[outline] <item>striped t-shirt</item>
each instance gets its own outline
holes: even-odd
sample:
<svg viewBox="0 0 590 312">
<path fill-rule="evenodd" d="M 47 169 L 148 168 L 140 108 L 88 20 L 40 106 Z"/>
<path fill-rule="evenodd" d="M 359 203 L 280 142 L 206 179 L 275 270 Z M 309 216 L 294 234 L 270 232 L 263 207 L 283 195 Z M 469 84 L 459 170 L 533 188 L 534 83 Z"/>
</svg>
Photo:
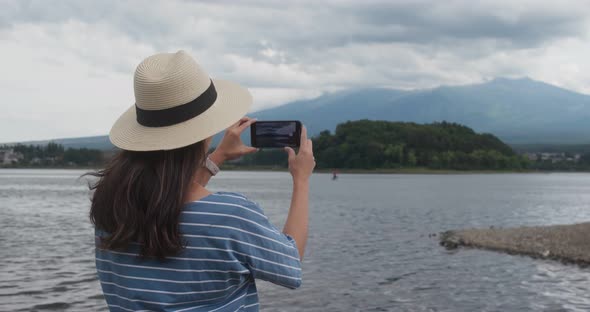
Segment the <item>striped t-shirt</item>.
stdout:
<svg viewBox="0 0 590 312">
<path fill-rule="evenodd" d="M 172 311 L 181 312 L 210 311 L 258 311 L 259 307 L 255 279 L 265 280 L 290 288 L 298 288 L 301 283 L 301 270 L 298 250 L 294 240 L 271 224 L 259 206 L 239 193 L 217 192 L 185 205 L 180 218 L 180 230 L 187 246 L 178 254 L 163 261 L 139 258 L 139 245 L 132 244 L 124 251 L 113 251 L 96 248 L 96 265 L 100 282 L 110 311 Z M 97 244 L 102 233 L 97 229 Z"/>
</svg>

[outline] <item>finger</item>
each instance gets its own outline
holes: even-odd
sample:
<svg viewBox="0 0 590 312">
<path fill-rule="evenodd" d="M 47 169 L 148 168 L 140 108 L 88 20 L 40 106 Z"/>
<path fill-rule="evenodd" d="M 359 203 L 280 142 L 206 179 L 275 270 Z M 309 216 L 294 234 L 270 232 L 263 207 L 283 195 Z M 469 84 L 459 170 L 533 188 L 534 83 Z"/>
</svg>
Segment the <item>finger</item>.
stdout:
<svg viewBox="0 0 590 312">
<path fill-rule="evenodd" d="M 250 118 L 246 117 L 247 119 L 238 127 L 238 131 L 241 133 L 247 128 L 257 121 L 258 120 L 254 118 Z"/>
<path fill-rule="evenodd" d="M 240 125 L 246 122 L 251 119 L 250 117 L 246 116 L 242 117 L 239 121 L 239 123 Z"/>
<path fill-rule="evenodd" d="M 313 141 L 310 139 L 308 139 L 307 142 L 307 147 L 306 145 L 307 150 L 311 153 L 312 156 L 313 154 Z"/>
<path fill-rule="evenodd" d="M 305 126 L 302 126 L 301 135 L 300 143 L 300 147 L 306 146 L 305 145 L 307 141 L 307 130 Z"/>
<path fill-rule="evenodd" d="M 243 154 L 249 154 L 254 153 L 258 151 L 259 151 L 259 149 L 254 147 L 245 146 L 243 150 Z"/>
<path fill-rule="evenodd" d="M 234 128 L 238 127 L 243 123 L 245 122 L 250 118 L 246 116 L 243 117 L 239 119 L 241 120 L 239 120 L 230 126 L 230 128 Z"/>
<path fill-rule="evenodd" d="M 234 128 L 239 126 L 242 122 L 242 119 L 239 120 L 235 122 L 235 123 L 230 126 L 230 128 Z"/>
<path fill-rule="evenodd" d="M 295 151 L 290 147 L 285 147 L 284 149 L 287 153 L 288 154 L 288 158 L 291 159 L 293 157 L 295 157 Z"/>
</svg>

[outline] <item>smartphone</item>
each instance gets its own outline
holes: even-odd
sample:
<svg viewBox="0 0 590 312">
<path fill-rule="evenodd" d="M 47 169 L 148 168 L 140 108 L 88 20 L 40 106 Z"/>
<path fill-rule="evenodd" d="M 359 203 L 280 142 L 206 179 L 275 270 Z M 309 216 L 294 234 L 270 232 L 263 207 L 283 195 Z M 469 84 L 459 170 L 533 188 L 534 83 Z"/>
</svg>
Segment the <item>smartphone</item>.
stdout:
<svg viewBox="0 0 590 312">
<path fill-rule="evenodd" d="M 299 147 L 300 143 L 302 125 L 300 121 L 257 121 L 250 126 L 251 132 L 251 146 L 259 148 L 270 148 L 293 147 Z"/>
</svg>

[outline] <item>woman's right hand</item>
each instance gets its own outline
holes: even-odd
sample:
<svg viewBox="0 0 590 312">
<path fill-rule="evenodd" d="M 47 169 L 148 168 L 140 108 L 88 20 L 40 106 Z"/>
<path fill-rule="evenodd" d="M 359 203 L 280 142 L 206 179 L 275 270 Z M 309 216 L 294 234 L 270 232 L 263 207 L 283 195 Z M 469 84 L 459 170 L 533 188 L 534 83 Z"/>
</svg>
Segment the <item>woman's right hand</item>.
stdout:
<svg viewBox="0 0 590 312">
<path fill-rule="evenodd" d="M 287 152 L 288 156 L 289 170 L 295 182 L 307 182 L 312 173 L 314 168 L 316 164 L 315 159 L 313 153 L 313 147 L 312 140 L 307 138 L 307 131 L 305 126 L 302 127 L 300 146 L 297 155 L 294 150 L 289 147 L 285 147 L 285 151 Z"/>
</svg>

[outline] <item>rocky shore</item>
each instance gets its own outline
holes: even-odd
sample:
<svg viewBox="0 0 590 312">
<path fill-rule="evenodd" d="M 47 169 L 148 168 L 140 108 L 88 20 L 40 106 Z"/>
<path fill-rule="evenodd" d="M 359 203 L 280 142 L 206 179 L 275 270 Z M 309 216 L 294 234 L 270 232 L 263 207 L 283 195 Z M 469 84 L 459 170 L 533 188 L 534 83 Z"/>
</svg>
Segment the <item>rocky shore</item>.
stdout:
<svg viewBox="0 0 590 312">
<path fill-rule="evenodd" d="M 439 243 L 449 249 L 454 249 L 461 246 L 478 248 L 515 254 L 525 255 L 537 258 L 550 259 L 579 265 L 583 267 L 590 267 L 590 222 L 570 225 L 541 226 L 509 228 L 471 229 L 455 231 L 448 231 L 441 234 Z"/>
</svg>

